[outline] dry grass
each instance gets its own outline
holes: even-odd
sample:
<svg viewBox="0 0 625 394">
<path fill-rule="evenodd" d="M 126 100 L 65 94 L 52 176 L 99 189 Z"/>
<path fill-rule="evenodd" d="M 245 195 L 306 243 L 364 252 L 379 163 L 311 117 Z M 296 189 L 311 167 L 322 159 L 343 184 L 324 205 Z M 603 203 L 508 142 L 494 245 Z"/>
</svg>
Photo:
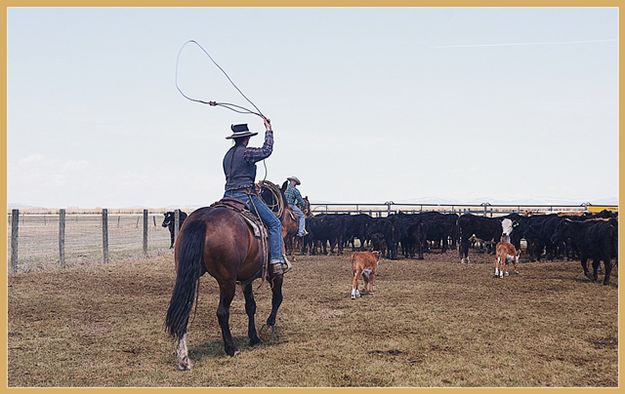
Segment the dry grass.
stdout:
<svg viewBox="0 0 625 394">
<path fill-rule="evenodd" d="M 210 277 L 203 278 L 197 316 L 190 326 L 190 355 L 196 365 L 191 372 L 177 372 L 174 367 L 173 342 L 164 334 L 163 321 L 174 279 L 171 255 L 139 261 L 16 275 L 9 280 L 9 386 L 617 386 L 617 272 L 608 287 L 581 280 L 579 262 L 522 263 L 520 275 L 494 280 L 491 264 L 459 265 L 456 253 L 428 255 L 426 261 L 402 260 L 381 262 L 377 294 L 350 301 L 349 257 L 299 257 L 284 284 L 285 301 L 278 316 L 279 337 L 275 342 L 251 349 L 247 347 L 245 314 L 242 295 L 236 297 L 231 310 L 232 332 L 242 349 L 241 357 L 225 357 L 215 311 L 218 300 L 216 282 Z M 270 310 L 270 290 L 256 291 L 259 327 Z M 493 257 L 472 254 L 472 262 L 491 261 Z"/>
</svg>

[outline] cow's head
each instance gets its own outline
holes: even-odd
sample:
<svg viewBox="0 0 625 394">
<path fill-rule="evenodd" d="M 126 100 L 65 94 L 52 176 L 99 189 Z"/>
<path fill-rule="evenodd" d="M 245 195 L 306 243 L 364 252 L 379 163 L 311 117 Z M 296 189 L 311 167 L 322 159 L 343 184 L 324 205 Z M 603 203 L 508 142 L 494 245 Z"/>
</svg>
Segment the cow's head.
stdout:
<svg viewBox="0 0 625 394">
<path fill-rule="evenodd" d="M 169 211 L 163 214 L 164 218 L 162 225 L 162 227 L 168 227 L 171 222 L 173 225 L 174 219 L 174 212 Z"/>
<path fill-rule="evenodd" d="M 551 242 L 556 243 L 562 242 L 566 240 L 566 239 L 570 237 L 571 225 L 574 222 L 568 218 L 561 221 L 558 224 L 551 238 Z"/>
</svg>

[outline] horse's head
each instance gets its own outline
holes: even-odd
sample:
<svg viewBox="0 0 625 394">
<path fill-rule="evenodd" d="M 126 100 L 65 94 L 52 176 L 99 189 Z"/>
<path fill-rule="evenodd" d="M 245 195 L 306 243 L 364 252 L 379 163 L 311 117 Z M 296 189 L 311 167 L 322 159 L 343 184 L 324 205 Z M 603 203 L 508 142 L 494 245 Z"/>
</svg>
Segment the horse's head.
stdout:
<svg viewBox="0 0 625 394">
<path fill-rule="evenodd" d="M 313 215 L 310 207 L 310 203 L 307 195 L 303 199 L 305 203 L 305 205 L 303 211 L 306 217 L 312 217 Z"/>
</svg>

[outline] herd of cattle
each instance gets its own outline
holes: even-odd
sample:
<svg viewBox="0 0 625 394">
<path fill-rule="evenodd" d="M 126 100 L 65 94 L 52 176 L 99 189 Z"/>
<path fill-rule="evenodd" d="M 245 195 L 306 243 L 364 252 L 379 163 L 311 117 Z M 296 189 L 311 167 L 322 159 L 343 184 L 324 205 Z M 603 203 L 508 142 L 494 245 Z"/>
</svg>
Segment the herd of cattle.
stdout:
<svg viewBox="0 0 625 394">
<path fill-rule="evenodd" d="M 577 259 L 581 261 L 584 272 L 588 277 L 596 280 L 600 261 L 604 261 L 605 269 L 604 283 L 608 284 L 613 260 L 617 258 L 618 241 L 617 237 L 618 223 L 617 214 L 606 210 L 599 213 L 534 215 L 526 216 L 515 213 L 495 218 L 468 214 L 461 215 L 426 212 L 415 214 L 402 213 L 392 214 L 386 217 L 372 217 L 366 214 L 320 214 L 306 219 L 306 227 L 309 233 L 303 240 L 300 252 L 304 254 L 333 253 L 342 254 L 345 247 L 351 245 L 353 251 L 356 238 L 360 241 L 359 249 L 379 250 L 385 258 L 396 259 L 400 257 L 423 259 L 423 254 L 439 248 L 443 253 L 449 248 L 458 248 L 462 262 L 469 262 L 469 248 L 473 246 L 494 254 L 496 244 L 502 236 L 502 219 L 512 219 L 513 225 L 510 242 L 521 251 L 521 241 L 525 240 L 527 257 L 531 260 Z M 588 273 L 587 260 L 593 261 L 593 273 Z"/>
<path fill-rule="evenodd" d="M 459 250 L 461 262 L 469 262 L 469 248 L 473 247 L 494 254 L 495 246 L 502 236 L 502 220 L 507 218 L 513 221 L 513 229 L 510 235 L 510 241 L 520 252 L 522 239 L 526 244 L 525 253 L 530 260 L 580 259 L 585 275 L 596 281 L 600 262 L 604 261 L 605 271 L 604 283 L 608 284 L 613 260 L 617 259 L 618 239 L 618 214 L 606 210 L 599 213 L 534 215 L 528 216 L 513 213 L 495 218 L 469 214 L 462 215 L 427 212 L 412 214 L 402 212 L 382 217 L 372 217 L 366 214 L 320 214 L 306 218 L 306 228 L 309 233 L 298 246 L 300 254 L 342 254 L 345 247 L 351 246 L 352 251 L 356 249 L 355 239 L 359 241 L 358 249 L 378 250 L 383 257 L 390 259 L 407 258 L 424 259 L 423 254 L 439 248 L 443 253 L 450 248 Z M 169 227 L 173 247 L 173 212 L 167 212 L 162 227 Z M 594 262 L 592 275 L 587 268 L 587 260 Z M 181 225 L 187 215 L 181 212 Z"/>
</svg>

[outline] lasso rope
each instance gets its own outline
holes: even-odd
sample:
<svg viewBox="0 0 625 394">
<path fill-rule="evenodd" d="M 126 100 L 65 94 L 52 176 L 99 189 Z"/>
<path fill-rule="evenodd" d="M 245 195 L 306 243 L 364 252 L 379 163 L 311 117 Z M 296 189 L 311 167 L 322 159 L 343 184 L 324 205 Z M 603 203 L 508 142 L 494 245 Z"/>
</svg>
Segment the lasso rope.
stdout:
<svg viewBox="0 0 625 394">
<path fill-rule="evenodd" d="M 177 90 L 181 93 L 182 96 L 191 101 L 212 106 L 220 106 L 241 114 L 251 114 L 256 115 L 266 120 L 266 118 L 255 104 L 242 92 L 225 71 L 197 41 L 193 40 L 187 40 L 181 47 L 177 56 L 175 81 Z M 178 72 L 180 56 L 184 48 L 190 44 L 194 44 L 204 52 L 212 62 L 226 77 L 235 89 L 240 93 L 242 97 L 256 109 L 256 112 L 239 105 L 231 103 L 212 101 L 207 101 L 191 97 L 184 93 L 180 87 L 178 81 Z"/>
<path fill-rule="evenodd" d="M 265 189 L 269 191 L 272 195 L 275 203 L 269 204 L 271 202 L 265 201 L 266 204 L 272 211 L 277 218 L 281 217 L 285 209 L 284 202 L 282 198 L 282 192 L 278 186 L 269 181 L 264 180 L 259 182 L 261 189 Z"/>
<path fill-rule="evenodd" d="M 251 114 L 256 115 L 264 119 L 267 119 L 257 106 L 245 95 L 229 76 L 226 72 L 198 42 L 194 40 L 187 40 L 181 47 L 178 52 L 176 63 L 175 83 L 177 89 L 183 97 L 191 101 L 212 106 L 220 106 L 237 113 L 246 114 Z M 204 52 L 212 62 L 226 77 L 232 85 L 241 95 L 241 96 L 255 108 L 257 112 L 236 104 L 213 101 L 207 101 L 191 97 L 184 93 L 180 87 L 178 81 L 178 75 L 180 55 L 185 47 L 190 44 L 194 44 Z M 264 174 L 263 182 L 267 177 L 267 167 L 264 159 L 263 158 Z"/>
</svg>

